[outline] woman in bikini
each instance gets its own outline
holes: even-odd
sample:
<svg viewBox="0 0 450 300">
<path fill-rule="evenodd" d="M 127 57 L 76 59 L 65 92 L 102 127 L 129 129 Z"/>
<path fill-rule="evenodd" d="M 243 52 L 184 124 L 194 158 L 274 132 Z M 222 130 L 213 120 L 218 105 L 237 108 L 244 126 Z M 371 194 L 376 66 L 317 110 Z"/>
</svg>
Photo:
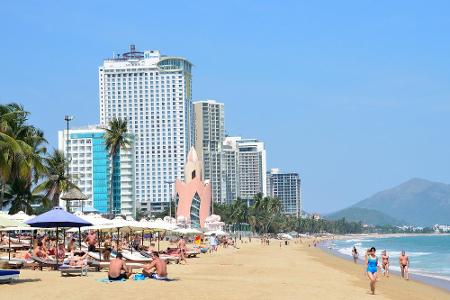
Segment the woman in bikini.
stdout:
<svg viewBox="0 0 450 300">
<path fill-rule="evenodd" d="M 368 251 L 367 262 L 367 275 L 370 281 L 370 288 L 373 295 L 375 294 L 375 286 L 377 281 L 378 263 L 378 259 L 376 255 L 376 251 L 375 247 L 373 247 Z"/>
</svg>

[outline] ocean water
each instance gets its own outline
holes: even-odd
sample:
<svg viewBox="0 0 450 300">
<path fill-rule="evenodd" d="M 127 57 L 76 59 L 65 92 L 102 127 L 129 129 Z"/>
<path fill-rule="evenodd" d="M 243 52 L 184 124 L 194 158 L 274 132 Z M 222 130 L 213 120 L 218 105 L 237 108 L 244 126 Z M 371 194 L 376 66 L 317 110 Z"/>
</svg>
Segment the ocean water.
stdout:
<svg viewBox="0 0 450 300">
<path fill-rule="evenodd" d="M 414 236 L 392 237 L 372 238 L 374 237 L 343 240 L 332 240 L 328 246 L 332 249 L 340 253 L 351 257 L 351 252 L 354 245 L 359 251 L 359 260 L 362 261 L 367 248 L 374 247 L 377 249 L 376 256 L 381 257 L 382 250 L 386 250 L 390 258 L 390 269 L 400 271 L 398 258 L 402 250 L 405 250 L 410 259 L 410 274 L 415 274 L 442 279 L 450 282 L 450 235 L 426 235 L 422 236 Z"/>
</svg>

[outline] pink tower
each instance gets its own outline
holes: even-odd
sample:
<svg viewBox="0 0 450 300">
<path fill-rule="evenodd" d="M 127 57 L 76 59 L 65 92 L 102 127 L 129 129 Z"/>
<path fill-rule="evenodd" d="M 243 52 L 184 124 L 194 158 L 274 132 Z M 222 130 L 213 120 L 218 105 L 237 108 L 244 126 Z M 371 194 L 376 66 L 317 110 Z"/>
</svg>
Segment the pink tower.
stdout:
<svg viewBox="0 0 450 300">
<path fill-rule="evenodd" d="M 184 171 L 185 176 L 185 181 L 176 180 L 175 187 L 176 194 L 178 201 L 176 214 L 177 218 L 181 216 L 185 217 L 190 222 L 192 227 L 204 227 L 205 219 L 210 215 L 212 198 L 211 187 L 209 181 L 202 181 L 202 165 L 193 146 L 189 151 Z"/>
</svg>

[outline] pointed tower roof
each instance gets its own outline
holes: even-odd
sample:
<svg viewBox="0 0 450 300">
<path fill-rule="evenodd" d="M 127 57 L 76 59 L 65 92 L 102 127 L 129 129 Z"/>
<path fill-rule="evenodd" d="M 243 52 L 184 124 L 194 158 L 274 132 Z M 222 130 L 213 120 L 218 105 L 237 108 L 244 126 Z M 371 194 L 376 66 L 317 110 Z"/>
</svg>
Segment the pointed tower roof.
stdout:
<svg viewBox="0 0 450 300">
<path fill-rule="evenodd" d="M 194 147 L 191 147 L 191 148 L 188 154 L 186 162 L 184 171 L 185 173 L 185 182 L 188 183 L 193 179 L 197 177 L 201 179 L 202 177 L 202 164 L 198 157 L 197 153 Z"/>
<path fill-rule="evenodd" d="M 195 163 L 196 162 L 199 160 L 198 157 L 197 153 L 194 147 L 191 147 L 191 148 L 188 154 L 187 161 L 187 162 L 191 162 Z"/>
</svg>

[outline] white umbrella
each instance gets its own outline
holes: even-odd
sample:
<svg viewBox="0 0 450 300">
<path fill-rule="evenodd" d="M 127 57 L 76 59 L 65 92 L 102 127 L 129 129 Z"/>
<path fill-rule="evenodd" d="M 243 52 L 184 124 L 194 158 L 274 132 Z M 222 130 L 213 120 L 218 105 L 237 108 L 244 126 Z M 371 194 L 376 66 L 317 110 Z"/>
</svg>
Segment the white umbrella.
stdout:
<svg viewBox="0 0 450 300">
<path fill-rule="evenodd" d="M 228 233 L 221 230 L 216 230 L 214 231 L 209 231 L 204 234 L 207 235 L 211 235 L 215 234 L 217 236 L 225 236 L 229 235 Z"/>
<path fill-rule="evenodd" d="M 22 211 L 19 211 L 19 212 L 13 215 L 7 215 L 8 218 L 12 220 L 23 222 L 32 218 L 36 216 L 32 215 L 28 215 Z"/>
<path fill-rule="evenodd" d="M 156 231 L 171 231 L 175 229 L 176 229 L 176 225 L 166 222 L 161 219 L 157 219 L 153 221 L 150 221 L 147 228 L 152 229 Z"/>
<path fill-rule="evenodd" d="M 173 231 L 173 232 L 178 234 L 185 235 L 189 235 L 202 234 L 202 232 L 194 228 L 179 228 L 174 230 Z"/>
</svg>

